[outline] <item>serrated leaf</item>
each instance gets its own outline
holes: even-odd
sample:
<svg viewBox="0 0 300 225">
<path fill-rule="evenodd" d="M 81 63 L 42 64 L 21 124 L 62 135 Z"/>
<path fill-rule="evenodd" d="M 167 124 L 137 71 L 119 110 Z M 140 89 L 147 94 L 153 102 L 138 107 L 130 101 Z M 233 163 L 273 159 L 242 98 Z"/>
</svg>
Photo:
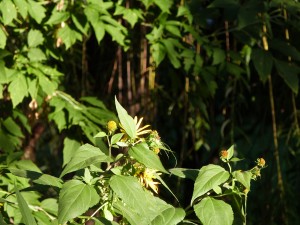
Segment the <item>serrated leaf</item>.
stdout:
<svg viewBox="0 0 300 225">
<path fill-rule="evenodd" d="M 252 173 L 248 171 L 234 171 L 232 174 L 235 179 L 236 177 L 237 181 L 238 181 L 246 188 L 250 191 L 250 184 L 252 176 Z"/>
<path fill-rule="evenodd" d="M 103 39 L 105 34 L 104 23 L 102 21 L 98 20 L 98 21 L 92 23 L 93 28 L 96 36 L 96 38 L 98 42 L 99 45 L 102 39 Z"/>
<path fill-rule="evenodd" d="M 59 195 L 58 216 L 58 220 L 59 224 L 63 224 L 69 220 L 74 218 L 84 213 L 91 207 L 98 203 L 100 199 L 99 195 L 93 186 L 88 185 L 78 180 L 70 180 L 64 184 L 61 190 Z"/>
<path fill-rule="evenodd" d="M 41 49 L 37 48 L 31 48 L 30 50 L 29 48 L 28 54 L 28 58 L 29 58 L 31 62 L 36 62 L 43 61 L 47 59 L 45 54 Z"/>
<path fill-rule="evenodd" d="M 195 181 L 199 173 L 199 169 L 195 169 L 179 168 L 173 168 L 168 170 L 172 174 L 182 178 L 188 178 Z"/>
<path fill-rule="evenodd" d="M 10 93 L 14 109 L 19 103 L 21 103 L 24 98 L 25 97 L 26 97 L 28 93 L 28 89 L 27 82 L 24 75 L 20 73 L 14 78 L 16 79 L 13 79 L 8 88 L 8 90 Z"/>
<path fill-rule="evenodd" d="M 169 13 L 170 11 L 169 12 L 171 5 L 172 7 L 173 1 L 174 0 L 163 0 L 165 1 L 159 0 L 154 0 L 154 3 L 163 11 L 161 12 L 165 12 Z"/>
<path fill-rule="evenodd" d="M 3 29 L 2 30 L 2 26 L 0 26 L 0 49 L 4 49 L 6 45 L 7 38 L 5 33 Z"/>
<path fill-rule="evenodd" d="M 195 182 L 193 194 L 191 202 L 192 202 L 197 198 L 203 195 L 212 189 L 216 186 L 218 186 L 228 180 L 230 176 L 229 172 L 227 171 L 223 168 L 217 165 L 210 164 L 201 168 L 198 176 Z"/>
<path fill-rule="evenodd" d="M 89 166 L 89 165 L 98 163 L 103 162 L 107 162 L 111 161 L 111 159 L 103 153 L 100 149 L 89 144 L 84 144 L 86 145 L 81 146 L 74 154 L 73 156 L 64 169 L 61 174 L 61 177 L 68 173 L 76 171 L 84 168 Z"/>
<path fill-rule="evenodd" d="M 16 186 L 15 187 L 16 194 L 18 205 L 18 207 L 22 215 L 22 219 L 25 225 L 37 225 L 37 224 L 28 205 L 27 203 L 21 194 Z"/>
<path fill-rule="evenodd" d="M 17 16 L 17 12 L 15 6 L 11 0 L 2 0 L 1 4 L 0 5 L 0 10 L 2 13 L 2 20 L 4 25 L 7 25 L 11 23 Z"/>
<path fill-rule="evenodd" d="M 48 95 L 52 95 L 57 88 L 57 84 L 51 81 L 50 80 L 48 77 L 42 74 L 39 74 L 38 78 L 40 87 L 41 87 L 43 92 L 44 92 Z"/>
<path fill-rule="evenodd" d="M 159 42 L 156 43 L 151 46 L 152 54 L 154 60 L 156 64 L 157 65 L 158 65 L 162 62 L 166 55 L 166 50 L 163 44 Z"/>
<path fill-rule="evenodd" d="M 76 40 L 81 40 L 82 38 L 81 34 L 76 31 L 72 29 L 67 25 L 63 26 L 65 27 L 59 29 L 58 33 L 58 37 L 60 37 L 65 45 L 67 50 L 68 49 L 72 46 L 72 45 L 76 43 Z"/>
<path fill-rule="evenodd" d="M 264 82 L 268 79 L 267 78 L 271 73 L 272 68 L 273 64 L 273 60 L 272 55 L 270 52 L 262 50 L 263 49 L 252 49 L 251 58 L 255 68 L 261 80 Z"/>
<path fill-rule="evenodd" d="M 73 139 L 66 137 L 64 140 L 63 157 L 63 166 L 65 166 L 71 159 L 74 154 L 78 149 L 80 147 L 80 143 L 77 141 Z"/>
<path fill-rule="evenodd" d="M 42 6 L 41 2 L 37 2 L 32 0 L 28 0 L 28 11 L 32 18 L 39 24 L 40 24 L 45 16 L 45 13 L 46 9 Z"/>
<path fill-rule="evenodd" d="M 14 0 L 14 2 L 16 6 L 17 10 L 21 15 L 24 20 L 27 16 L 28 12 L 28 2 L 27 4 L 26 0 Z"/>
<path fill-rule="evenodd" d="M 152 151 L 151 151 L 146 143 L 140 143 L 136 145 L 129 148 L 128 154 L 139 162 L 143 164 L 147 167 L 153 169 L 166 173 L 168 173 L 165 169 L 160 160 L 159 156 Z"/>
<path fill-rule="evenodd" d="M 205 198 L 201 200 L 202 201 L 194 206 L 194 210 L 198 218 L 199 218 L 203 225 L 232 225 L 233 223 L 233 213 L 232 209 L 230 205 L 221 200 L 217 200 L 213 198 L 209 197 L 205 197 Z"/>
<path fill-rule="evenodd" d="M 58 10 L 54 9 L 49 19 L 46 23 L 47 24 L 53 25 L 58 24 L 64 21 L 65 21 L 70 17 L 70 13 L 68 12 L 60 11 L 56 11 Z"/>
<path fill-rule="evenodd" d="M 121 125 L 122 123 L 123 128 L 125 131 L 129 136 L 130 137 L 134 139 L 136 136 L 136 125 L 133 118 L 130 115 L 129 116 L 127 112 L 121 105 L 118 101 L 116 97 L 115 98 L 115 102 L 116 108 Z"/>
<path fill-rule="evenodd" d="M 42 44 L 44 40 L 43 34 L 38 30 L 31 29 L 28 34 L 28 40 L 27 38 L 28 46 L 31 47 L 35 47 Z"/>
</svg>

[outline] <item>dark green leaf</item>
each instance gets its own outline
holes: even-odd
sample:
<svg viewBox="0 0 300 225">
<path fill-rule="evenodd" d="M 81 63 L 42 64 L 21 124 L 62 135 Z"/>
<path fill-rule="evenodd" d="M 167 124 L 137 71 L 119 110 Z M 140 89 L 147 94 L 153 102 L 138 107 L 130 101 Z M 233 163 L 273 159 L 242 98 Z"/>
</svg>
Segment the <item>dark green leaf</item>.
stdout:
<svg viewBox="0 0 300 225">
<path fill-rule="evenodd" d="M 270 47 L 273 49 L 277 50 L 287 56 L 289 56 L 293 59 L 292 60 L 300 61 L 300 53 L 296 48 L 286 41 L 277 39 L 275 39 L 270 41 Z"/>
<path fill-rule="evenodd" d="M 18 204 L 18 206 L 22 215 L 23 223 L 24 221 L 25 225 L 37 225 L 37 224 L 28 205 L 27 203 L 19 191 L 17 187 L 15 187 L 17 200 Z"/>
<path fill-rule="evenodd" d="M 70 180 L 64 184 L 61 190 L 59 195 L 58 216 L 58 220 L 59 224 L 63 224 L 69 220 L 74 218 L 84 213 L 91 207 L 98 203 L 100 199 L 100 197 L 94 187 L 86 184 L 78 180 Z"/>
<path fill-rule="evenodd" d="M 255 68 L 259 75 L 261 80 L 264 82 L 266 81 L 268 77 L 271 73 L 272 68 L 273 64 L 273 59 L 271 53 L 267 51 L 265 51 L 261 49 L 253 49 L 252 52 L 251 58 L 253 62 Z"/>
<path fill-rule="evenodd" d="M 197 169 L 178 168 L 174 168 L 169 170 L 171 174 L 175 175 L 182 178 L 188 178 L 195 181 L 199 173 L 199 170 Z"/>
<path fill-rule="evenodd" d="M 155 43 L 151 46 L 153 59 L 157 66 L 162 62 L 166 55 L 166 50 L 163 44 L 159 42 Z"/>
<path fill-rule="evenodd" d="M 139 162 L 143 164 L 147 167 L 153 169 L 166 173 L 168 173 L 165 169 L 160 160 L 160 159 L 157 154 L 156 154 L 152 151 L 151 151 L 146 143 L 140 143 L 136 145 L 129 148 L 128 154 L 134 158 Z"/>
<path fill-rule="evenodd" d="M 223 168 L 217 165 L 210 164 L 201 168 L 198 176 L 196 180 L 194 185 L 194 189 L 192 198 L 192 202 L 197 198 L 205 194 L 216 186 L 222 184 L 228 180 L 230 176 L 229 172 L 227 171 Z"/>
<path fill-rule="evenodd" d="M 209 197 L 205 197 L 205 198 L 201 200 L 201 202 L 195 205 L 194 208 L 196 214 L 198 218 L 199 218 L 203 225 L 232 225 L 233 221 L 233 213 L 232 209 L 230 205 L 221 200 L 217 200 L 213 198 Z"/>
<path fill-rule="evenodd" d="M 8 117 L 7 119 L 3 121 L 3 125 L 9 133 L 15 136 L 23 138 L 24 136 L 19 125 L 11 118 L 13 117 Z"/>
</svg>

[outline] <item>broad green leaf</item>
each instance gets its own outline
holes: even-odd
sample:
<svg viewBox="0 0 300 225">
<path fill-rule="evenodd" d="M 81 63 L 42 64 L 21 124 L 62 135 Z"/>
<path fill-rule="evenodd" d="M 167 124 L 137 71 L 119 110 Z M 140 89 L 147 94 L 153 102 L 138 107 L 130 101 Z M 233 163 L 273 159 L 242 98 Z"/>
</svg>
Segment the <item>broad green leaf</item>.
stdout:
<svg viewBox="0 0 300 225">
<path fill-rule="evenodd" d="M 158 42 L 156 43 L 155 43 L 151 46 L 152 54 L 154 60 L 156 64 L 156 65 L 160 65 L 161 61 L 162 62 L 166 55 L 166 49 L 164 45 L 162 43 Z"/>
<path fill-rule="evenodd" d="M 179 27 L 171 24 L 166 23 L 165 28 L 165 29 L 171 33 L 172 34 L 178 37 L 182 37 Z"/>
<path fill-rule="evenodd" d="M 116 97 L 115 98 L 115 102 L 116 108 L 121 125 L 122 123 L 123 128 L 130 138 L 136 138 L 136 125 L 133 118 L 129 115 L 128 114 L 127 112 L 121 105 L 118 101 Z"/>
<path fill-rule="evenodd" d="M 72 45 L 76 43 L 77 40 L 81 40 L 82 38 L 81 34 L 77 32 L 78 31 L 72 29 L 67 25 L 63 26 L 65 27 L 59 29 L 58 33 L 58 37 L 60 37 L 65 45 L 68 50 Z"/>
<path fill-rule="evenodd" d="M 8 117 L 8 118 L 4 120 L 2 124 L 3 124 L 3 125 L 9 133 L 15 136 L 23 138 L 24 136 L 19 125 L 11 118 L 13 117 Z"/>
<path fill-rule="evenodd" d="M 220 48 L 215 48 L 213 51 L 213 61 L 212 65 L 217 65 L 222 63 L 225 62 L 226 56 L 224 50 L 223 50 Z"/>
<path fill-rule="evenodd" d="M 5 67 L 5 62 L 2 60 L 0 60 L 0 84 L 6 84 L 7 82 L 6 72 Z"/>
<path fill-rule="evenodd" d="M 58 204 L 57 199 L 53 198 L 48 198 L 42 201 L 41 202 L 41 207 L 46 211 L 49 213 L 53 214 L 53 215 L 57 216 L 58 212 Z"/>
<path fill-rule="evenodd" d="M 151 223 L 153 225 L 172 225 L 177 224 L 183 220 L 185 216 L 185 212 L 183 209 L 179 208 L 170 207 L 161 212 Z"/>
<path fill-rule="evenodd" d="M 54 9 L 49 19 L 46 23 L 47 24 L 53 25 L 58 24 L 64 21 L 65 21 L 70 17 L 70 13 L 68 12 L 60 11 L 56 11 L 58 10 Z"/>
<path fill-rule="evenodd" d="M 125 135 L 122 133 L 116 133 L 118 134 L 114 134 L 111 138 L 111 145 L 115 144 L 121 140 L 121 138 Z"/>
<path fill-rule="evenodd" d="M 80 143 L 77 141 L 73 139 L 66 137 L 64 140 L 63 157 L 63 166 L 65 166 L 71 159 L 74 154 L 78 149 L 80 147 Z"/>
<path fill-rule="evenodd" d="M 238 181 L 243 185 L 250 191 L 250 184 L 252 176 L 252 173 L 248 171 L 234 171 L 232 174 L 235 179 L 236 177 L 237 181 Z"/>
<path fill-rule="evenodd" d="M 18 204 L 18 207 L 22 215 L 22 219 L 25 225 L 37 225 L 37 224 L 28 205 L 27 203 L 20 192 L 19 191 L 17 187 L 15 187 L 17 200 Z"/>
<path fill-rule="evenodd" d="M 57 88 L 57 84 L 51 81 L 48 77 L 43 74 L 39 74 L 38 78 L 40 87 L 41 87 L 43 92 L 44 92 L 48 95 L 52 95 Z"/>
<path fill-rule="evenodd" d="M 70 161 L 69 161 L 64 169 L 61 174 L 61 177 L 68 173 L 76 171 L 84 168 L 89 166 L 89 165 L 98 163 L 103 162 L 109 162 L 111 159 L 103 153 L 100 149 L 89 144 L 84 144 L 86 145 L 81 146 L 74 154 Z"/>
<path fill-rule="evenodd" d="M 99 45 L 102 39 L 103 39 L 105 34 L 104 23 L 101 21 L 99 20 L 93 23 L 92 24 L 96 37 L 96 38 L 98 42 Z"/>
<path fill-rule="evenodd" d="M 191 202 L 192 202 L 197 198 L 203 195 L 215 187 L 225 182 L 229 179 L 230 175 L 228 171 L 227 171 L 223 168 L 217 165 L 210 164 L 201 168 L 197 178 L 194 185 L 194 189 L 192 198 Z"/>
<path fill-rule="evenodd" d="M 98 203 L 100 199 L 99 195 L 94 187 L 86 184 L 78 180 L 70 180 L 64 184 L 61 190 L 59 195 L 58 216 L 58 220 L 59 224 L 63 224 L 69 220 L 74 218 L 84 213 L 91 207 Z"/>
<path fill-rule="evenodd" d="M 12 174 L 16 175 L 17 176 L 27 178 L 32 180 L 32 182 L 43 185 L 53 186 L 56 187 L 61 188 L 62 184 L 62 180 L 56 177 L 46 174 L 41 173 L 39 172 L 27 170 L 17 169 L 11 168 L 10 170 Z"/>
<path fill-rule="evenodd" d="M 195 181 L 199 173 L 199 170 L 197 169 L 178 168 L 173 168 L 168 171 L 172 174 L 182 178 L 188 178 L 194 181 Z"/>
<path fill-rule="evenodd" d="M 171 11 L 169 11 L 173 3 L 173 0 L 163 0 L 165 1 L 159 0 L 154 0 L 154 3 L 163 11 L 161 12 L 165 12 L 169 13 Z"/>
<path fill-rule="evenodd" d="M 94 220 L 94 225 L 120 225 L 116 222 L 112 221 L 106 219 L 102 217 L 98 218 L 92 218 L 93 222 Z"/>
<path fill-rule="evenodd" d="M 44 38 L 42 33 L 40 32 L 42 31 L 31 29 L 28 34 L 28 40 L 27 38 L 28 46 L 31 47 L 35 47 L 42 44 L 44 42 Z"/>
<path fill-rule="evenodd" d="M 120 28 L 121 27 L 117 27 L 109 24 L 105 24 L 105 30 L 106 30 L 108 34 L 109 33 L 112 38 L 113 41 L 115 41 L 122 46 L 125 46 L 125 36 L 122 32 Z"/>
<path fill-rule="evenodd" d="M 233 213 L 232 209 L 230 205 L 221 200 L 217 200 L 213 198 L 209 197 L 205 197 L 205 198 L 201 200 L 202 201 L 194 206 L 194 210 L 198 218 L 199 218 L 203 225 L 232 225 L 233 223 Z"/>
<path fill-rule="evenodd" d="M 10 168 L 20 169 L 23 170 L 27 170 L 34 171 L 39 173 L 43 173 L 42 172 L 35 163 L 34 163 L 30 160 L 21 160 L 17 161 L 10 166 Z"/>
<path fill-rule="evenodd" d="M 275 39 L 270 41 L 270 46 L 271 48 L 276 50 L 282 53 L 287 56 L 289 56 L 293 59 L 292 60 L 300 61 L 300 52 L 293 46 L 288 42 L 289 41 L 284 40 Z"/>
<path fill-rule="evenodd" d="M 1 4 L 0 5 L 0 10 L 2 13 L 2 20 L 4 25 L 8 25 L 9 24 L 17 17 L 17 12 L 14 3 L 10 0 L 2 0 Z M 1 30 L 1 26 L 0 28 Z"/>
<path fill-rule="evenodd" d="M 47 59 L 45 54 L 41 49 L 37 48 L 30 48 L 28 52 L 28 58 L 29 58 L 31 62 L 35 62 L 44 61 Z"/>
<path fill-rule="evenodd" d="M 136 145 L 129 148 L 128 154 L 139 162 L 143 164 L 147 167 L 153 169 L 166 173 L 168 173 L 165 169 L 160 160 L 159 156 L 152 151 L 151 151 L 146 143 L 140 143 Z"/>
<path fill-rule="evenodd" d="M 14 0 L 14 2 L 16 6 L 17 10 L 21 15 L 24 20 L 27 16 L 28 12 L 28 4 L 26 0 Z"/>
<path fill-rule="evenodd" d="M 178 41 L 174 39 L 170 38 L 166 39 L 163 39 L 162 42 L 164 44 L 168 57 L 170 61 L 174 67 L 175 68 L 179 68 L 181 65 L 179 58 L 180 56 L 177 50 L 176 49 L 177 46 L 176 45 Z"/>
<path fill-rule="evenodd" d="M 45 16 L 45 12 L 47 10 L 42 6 L 42 2 L 32 1 L 34 0 L 28 0 L 28 11 L 32 18 L 39 24 L 40 24 Z"/>
<path fill-rule="evenodd" d="M 0 25 L 0 49 L 4 49 L 6 45 L 7 38 L 5 33 L 2 27 Z"/>
<path fill-rule="evenodd" d="M 8 88 L 8 90 L 10 93 L 14 109 L 19 103 L 21 103 L 25 96 L 26 97 L 28 94 L 28 88 L 26 79 L 24 75 L 20 73 L 14 78 L 16 79 L 13 79 Z"/>
<path fill-rule="evenodd" d="M 76 17 L 73 13 L 71 16 L 71 17 L 74 24 L 77 29 L 87 36 L 89 35 L 87 34 L 90 28 L 90 26 L 86 18 L 86 17 L 80 15 L 76 15 Z"/>
<path fill-rule="evenodd" d="M 275 63 L 276 68 L 279 74 L 283 79 L 290 89 L 296 94 L 298 93 L 299 85 L 299 80 L 298 76 L 300 72 L 300 68 L 294 64 L 293 63 L 289 63 L 278 60 L 276 60 Z"/>
<path fill-rule="evenodd" d="M 264 82 L 266 81 L 268 77 L 271 73 L 272 68 L 273 64 L 273 60 L 272 55 L 270 52 L 262 50 L 263 49 L 252 49 L 251 59 L 252 59 L 254 66 L 261 80 Z"/>
<path fill-rule="evenodd" d="M 153 197 L 148 191 L 144 189 L 135 177 L 118 175 L 115 175 L 110 178 L 109 184 L 112 189 L 118 197 L 122 199 L 126 206 L 133 209 L 133 216 L 135 217 L 138 216 L 141 218 L 145 217 L 145 221 L 149 221 L 144 224 L 148 224 L 151 220 L 151 217 L 154 216 L 155 218 L 155 211 L 152 216 L 151 210 L 153 207 Z M 157 212 L 159 214 L 158 205 L 156 206 Z M 138 209 L 136 212 L 134 209 Z"/>
</svg>

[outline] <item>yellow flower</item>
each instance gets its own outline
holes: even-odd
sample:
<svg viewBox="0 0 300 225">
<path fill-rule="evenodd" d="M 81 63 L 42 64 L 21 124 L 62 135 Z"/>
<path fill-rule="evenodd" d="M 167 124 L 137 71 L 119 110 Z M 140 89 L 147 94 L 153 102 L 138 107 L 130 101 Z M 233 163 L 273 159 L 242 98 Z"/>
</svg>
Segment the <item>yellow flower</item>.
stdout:
<svg viewBox="0 0 300 225">
<path fill-rule="evenodd" d="M 158 184 L 161 184 L 158 182 L 153 180 L 156 179 L 159 174 L 155 172 L 157 171 L 152 169 L 146 168 L 142 171 L 138 170 L 135 176 L 138 177 L 140 183 L 147 188 L 151 188 L 157 195 L 158 193 Z"/>
<path fill-rule="evenodd" d="M 112 133 L 117 129 L 117 125 L 115 121 L 109 121 L 107 124 L 107 128 L 110 133 Z"/>
<path fill-rule="evenodd" d="M 141 117 L 138 121 L 138 119 L 135 115 L 134 120 L 134 121 L 136 125 L 136 137 L 137 137 L 144 134 L 150 133 L 153 130 L 149 129 L 145 129 L 151 126 L 150 125 L 146 125 L 142 127 L 140 127 L 141 124 L 143 120 L 143 117 Z"/>
</svg>

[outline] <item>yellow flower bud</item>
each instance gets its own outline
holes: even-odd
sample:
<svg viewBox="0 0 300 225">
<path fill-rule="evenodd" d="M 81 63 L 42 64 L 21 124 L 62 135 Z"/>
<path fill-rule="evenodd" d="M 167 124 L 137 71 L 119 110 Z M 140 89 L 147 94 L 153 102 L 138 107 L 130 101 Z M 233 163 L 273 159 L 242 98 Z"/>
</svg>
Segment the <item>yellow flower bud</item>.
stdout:
<svg viewBox="0 0 300 225">
<path fill-rule="evenodd" d="M 107 128 L 110 133 L 113 133 L 117 128 L 117 123 L 114 121 L 109 121 L 107 124 Z"/>
<path fill-rule="evenodd" d="M 260 167 L 264 167 L 265 165 L 265 160 L 262 158 L 258 158 L 257 161 L 257 165 Z"/>
</svg>

